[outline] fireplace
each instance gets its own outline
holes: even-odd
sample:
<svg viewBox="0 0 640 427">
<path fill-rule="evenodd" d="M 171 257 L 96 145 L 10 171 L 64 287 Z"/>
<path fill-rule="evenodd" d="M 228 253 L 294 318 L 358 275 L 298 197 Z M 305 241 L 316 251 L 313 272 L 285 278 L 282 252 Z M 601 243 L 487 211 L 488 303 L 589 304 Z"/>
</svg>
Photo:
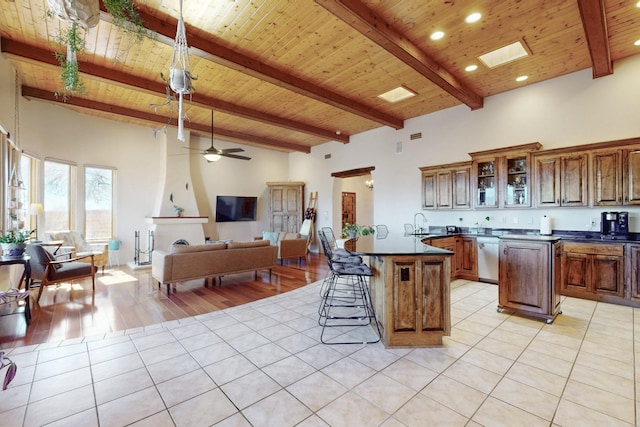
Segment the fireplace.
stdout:
<svg viewBox="0 0 640 427">
<path fill-rule="evenodd" d="M 193 189 L 190 168 L 190 156 L 183 155 L 185 150 L 177 139 L 177 133 L 175 129 L 167 128 L 165 132 L 158 132 L 156 137 L 163 146 L 160 169 L 163 177 L 160 181 L 152 216 L 146 218 L 146 222 L 154 233 L 154 245 L 156 249 L 167 250 L 173 242 L 182 239 L 187 241 L 191 244 L 205 244 L 203 225 L 208 222 L 208 217 L 199 215 L 199 211 Z M 189 132 L 185 131 L 185 139 L 188 143 L 190 136 Z"/>
</svg>

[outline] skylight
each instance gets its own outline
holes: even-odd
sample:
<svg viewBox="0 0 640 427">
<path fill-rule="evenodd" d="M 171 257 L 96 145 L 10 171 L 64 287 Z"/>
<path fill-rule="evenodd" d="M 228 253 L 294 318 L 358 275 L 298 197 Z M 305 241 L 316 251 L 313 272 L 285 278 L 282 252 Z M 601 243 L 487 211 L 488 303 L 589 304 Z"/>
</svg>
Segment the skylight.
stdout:
<svg viewBox="0 0 640 427">
<path fill-rule="evenodd" d="M 487 67 L 492 68 L 511 62 L 529 55 L 523 44 L 519 41 L 511 44 L 479 56 L 479 60 L 483 62 Z"/>
<path fill-rule="evenodd" d="M 416 93 L 402 86 L 391 90 L 378 96 L 380 98 L 388 102 L 393 103 L 397 102 L 416 96 Z"/>
</svg>

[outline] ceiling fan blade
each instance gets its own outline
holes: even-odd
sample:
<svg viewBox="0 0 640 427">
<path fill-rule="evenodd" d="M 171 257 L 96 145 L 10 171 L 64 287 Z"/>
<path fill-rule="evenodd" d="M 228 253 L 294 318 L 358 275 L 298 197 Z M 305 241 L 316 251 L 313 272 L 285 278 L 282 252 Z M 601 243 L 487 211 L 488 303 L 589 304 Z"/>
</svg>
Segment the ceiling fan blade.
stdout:
<svg viewBox="0 0 640 427">
<path fill-rule="evenodd" d="M 244 152 L 245 150 L 241 148 L 229 148 L 227 149 L 222 149 L 218 151 L 221 151 L 223 153 L 233 153 Z"/>
<path fill-rule="evenodd" d="M 222 152 L 221 156 L 238 159 L 245 160 L 251 160 L 251 158 L 249 157 L 233 154 L 223 153 Z"/>
<path fill-rule="evenodd" d="M 203 151 L 202 150 L 201 148 L 196 148 L 184 146 L 181 147 L 189 150 L 199 151 Z"/>
</svg>

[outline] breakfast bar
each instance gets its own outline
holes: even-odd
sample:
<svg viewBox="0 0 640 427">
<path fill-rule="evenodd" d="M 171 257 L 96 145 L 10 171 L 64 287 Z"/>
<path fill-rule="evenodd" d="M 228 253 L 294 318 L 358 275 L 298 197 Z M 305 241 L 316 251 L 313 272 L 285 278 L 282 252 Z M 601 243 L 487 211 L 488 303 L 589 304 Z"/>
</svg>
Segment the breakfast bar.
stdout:
<svg viewBox="0 0 640 427">
<path fill-rule="evenodd" d="M 420 347 L 442 344 L 442 337 L 450 334 L 451 323 L 450 312 L 450 258 L 453 252 L 423 244 L 421 236 L 388 234 L 384 239 L 377 236 L 362 236 L 355 240 L 350 240 L 345 243 L 345 248 L 356 254 L 370 257 L 369 264 L 374 273 L 370 282 L 371 298 L 382 333 L 382 341 L 386 347 Z"/>
</svg>

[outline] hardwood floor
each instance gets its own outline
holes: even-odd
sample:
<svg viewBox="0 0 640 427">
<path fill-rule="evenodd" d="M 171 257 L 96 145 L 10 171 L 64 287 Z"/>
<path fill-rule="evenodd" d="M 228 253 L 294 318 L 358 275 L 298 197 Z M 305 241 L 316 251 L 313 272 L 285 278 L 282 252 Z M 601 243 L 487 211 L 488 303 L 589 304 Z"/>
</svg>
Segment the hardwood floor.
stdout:
<svg viewBox="0 0 640 427">
<path fill-rule="evenodd" d="M 211 312 L 286 292 L 315 282 L 324 278 L 328 270 L 324 256 L 310 253 L 305 261 L 298 265 L 295 261 L 287 262 L 274 268 L 271 279 L 267 270 L 259 271 L 255 280 L 253 272 L 224 276 L 221 286 L 214 285 L 204 286 L 204 280 L 197 280 L 178 284 L 176 293 L 166 296 L 166 287 L 159 289 L 156 282 L 152 280 L 149 269 L 133 271 L 127 267 L 108 269 L 97 274 L 95 295 L 92 295 L 90 278 L 45 288 L 39 303 L 34 303 L 39 289 L 32 289 L 31 322 L 27 328 L 24 315 L 0 316 L 0 348 L 37 344 L 54 340 L 58 341 L 88 336 L 103 335 Z"/>
</svg>

